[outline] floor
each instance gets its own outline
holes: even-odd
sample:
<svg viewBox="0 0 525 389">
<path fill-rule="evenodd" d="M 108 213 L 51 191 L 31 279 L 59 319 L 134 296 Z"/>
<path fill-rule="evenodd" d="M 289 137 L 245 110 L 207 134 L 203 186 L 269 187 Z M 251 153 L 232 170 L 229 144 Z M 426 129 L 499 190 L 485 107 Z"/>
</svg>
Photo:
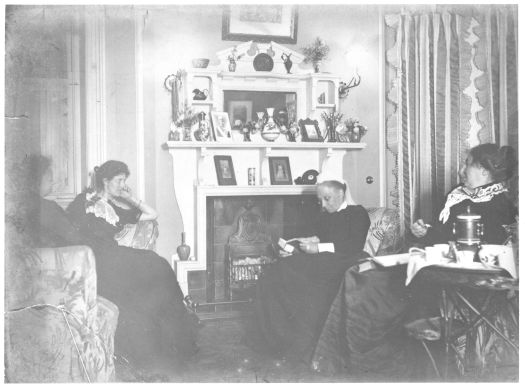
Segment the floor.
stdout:
<svg viewBox="0 0 525 389">
<path fill-rule="evenodd" d="M 346 374 L 331 376 L 320 375 L 309 369 L 306 364 L 269 358 L 258 353 L 247 346 L 247 341 L 244 337 L 246 321 L 238 319 L 207 322 L 203 323 L 199 331 L 199 344 L 200 350 L 194 361 L 189 361 L 186 367 L 180 368 L 175 366 L 159 367 L 157 374 L 147 374 L 129 370 L 117 364 L 117 381 L 124 382 L 216 382 L 249 383 L 263 382 L 268 383 L 344 382 L 377 382 L 438 381 L 428 365 L 425 374 L 416 374 L 417 378 L 411 377 L 402 377 L 382 376 L 378 374 L 362 374 L 358 376 Z M 499 369 L 494 373 L 478 379 L 468 375 L 457 380 L 464 382 L 515 382 L 519 380 L 517 367 Z"/>
</svg>

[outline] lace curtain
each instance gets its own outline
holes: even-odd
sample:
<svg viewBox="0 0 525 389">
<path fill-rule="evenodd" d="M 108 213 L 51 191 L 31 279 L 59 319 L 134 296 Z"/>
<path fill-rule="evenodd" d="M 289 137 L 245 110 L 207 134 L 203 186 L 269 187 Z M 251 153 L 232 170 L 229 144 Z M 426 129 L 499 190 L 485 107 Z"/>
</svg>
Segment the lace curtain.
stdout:
<svg viewBox="0 0 525 389">
<path fill-rule="evenodd" d="M 435 220 L 448 192 L 459 183 L 457 174 L 469 148 L 481 143 L 492 142 L 517 146 L 518 117 L 517 90 L 517 6 L 471 6 L 438 8 L 430 12 L 406 12 L 384 15 L 385 69 L 386 166 L 388 198 L 387 206 L 399 209 L 403 233 L 414 219 Z"/>
</svg>

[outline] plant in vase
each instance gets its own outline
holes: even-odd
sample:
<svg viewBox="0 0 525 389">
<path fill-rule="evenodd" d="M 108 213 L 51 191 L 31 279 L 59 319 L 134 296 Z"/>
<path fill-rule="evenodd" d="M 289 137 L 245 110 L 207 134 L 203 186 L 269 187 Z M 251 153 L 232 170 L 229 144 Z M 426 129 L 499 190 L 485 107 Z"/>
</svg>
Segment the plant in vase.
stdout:
<svg viewBox="0 0 525 389">
<path fill-rule="evenodd" d="M 190 106 L 186 103 L 184 103 L 184 107 L 178 112 L 177 119 L 175 126 L 178 128 L 182 128 L 182 141 L 192 141 L 191 130 L 191 126 L 198 121 L 198 115 L 195 114 Z"/>
<path fill-rule="evenodd" d="M 321 117 L 325 123 L 326 129 L 325 139 L 329 142 L 337 142 L 338 140 L 336 134 L 336 129 L 340 123 L 344 115 L 341 113 L 331 111 L 330 113 L 324 112 L 321 113 Z"/>
<path fill-rule="evenodd" d="M 359 119 L 348 118 L 344 123 L 347 133 L 348 141 L 356 143 L 360 142 L 362 138 L 367 132 L 367 127 L 360 124 Z"/>
<path fill-rule="evenodd" d="M 317 36 L 313 43 L 301 49 L 305 57 L 304 62 L 307 63 L 312 63 L 315 73 L 319 73 L 319 63 L 326 59 L 329 53 L 330 49 L 328 45 Z"/>
</svg>

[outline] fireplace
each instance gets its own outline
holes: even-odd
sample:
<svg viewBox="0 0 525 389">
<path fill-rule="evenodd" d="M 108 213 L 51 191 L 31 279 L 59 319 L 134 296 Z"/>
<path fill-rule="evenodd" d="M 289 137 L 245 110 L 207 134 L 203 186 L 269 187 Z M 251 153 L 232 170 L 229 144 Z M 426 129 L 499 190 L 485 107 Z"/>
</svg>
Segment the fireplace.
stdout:
<svg viewBox="0 0 525 389">
<path fill-rule="evenodd" d="M 315 169 L 321 173 L 328 172 L 334 175 L 343 176 L 343 160 L 346 154 L 363 149 L 367 145 L 360 143 L 289 142 L 283 136 L 272 142 L 267 142 L 263 140 L 248 142 L 232 139 L 228 142 L 168 141 L 165 145 L 173 160 L 173 179 L 176 202 L 181 214 L 183 229 L 186 233 L 186 241 L 191 247 L 191 261 L 180 261 L 175 252 L 172 258 L 178 281 L 185 296 L 190 292 L 201 301 L 223 298 L 224 290 L 220 283 L 225 281 L 218 275 L 223 269 L 209 269 L 208 264 L 221 261 L 209 258 L 210 242 L 215 246 L 225 243 L 215 243 L 207 222 L 208 197 L 261 196 L 287 196 L 315 195 L 315 185 L 271 185 L 269 157 L 288 157 L 293 178 L 300 177 L 306 170 Z M 288 113 L 299 119 L 317 119 L 323 132 L 322 112 L 335 111 L 339 109 L 337 86 L 340 80 L 339 75 L 327 73 L 310 73 L 310 70 L 297 68 L 293 74 L 287 74 L 285 68 L 276 66 L 272 72 L 259 72 L 253 70 L 251 53 L 253 41 L 236 44 L 237 54 L 246 53 L 238 63 L 237 72 L 226 71 L 233 46 L 216 52 L 221 64 L 204 69 L 196 68 L 186 69 L 183 73 L 179 109 L 184 104 L 190 105 L 195 112 L 229 111 L 236 112 L 236 106 L 240 116 L 254 119 L 254 112 L 264 106 L 271 106 L 267 100 L 257 102 L 250 97 L 254 94 L 265 96 L 270 93 L 282 96 L 284 100 L 271 99 L 279 105 L 285 103 Z M 225 155 L 232 158 L 237 185 L 220 186 L 215 173 L 214 159 L 215 155 Z M 271 48 L 277 59 L 284 53 L 292 53 L 293 63 L 301 63 L 303 58 L 301 54 L 274 42 L 257 44 L 259 50 L 266 51 Z M 282 227 L 277 227 L 264 211 L 269 226 L 274 229 L 273 236 L 279 233 L 295 235 L 285 221 L 279 223 Z M 197 89 L 208 89 L 210 95 L 204 100 L 193 100 L 193 91 Z M 249 185 L 247 171 L 255 167 L 255 185 Z M 234 227 L 230 226 L 221 226 L 223 232 Z M 228 98 L 231 104 L 224 104 Z M 288 212 L 286 205 L 282 212 Z"/>
<path fill-rule="evenodd" d="M 231 252 L 229 244 L 233 235 L 239 230 L 239 218 L 247 218 L 260 221 L 261 236 L 266 237 L 271 245 L 275 244 L 280 236 L 286 239 L 299 236 L 311 236 L 313 232 L 313 227 L 312 223 L 319 211 L 317 199 L 313 193 L 308 195 L 210 196 L 206 198 L 206 228 L 207 232 L 206 259 L 206 270 L 192 271 L 188 272 L 188 293 L 195 302 L 217 302 L 244 299 L 252 297 L 254 282 L 256 278 L 251 273 L 239 278 L 246 281 L 242 286 L 232 285 Z M 262 239 L 258 238 L 251 242 L 244 242 L 243 249 L 249 258 L 255 259 L 258 253 L 272 256 Z M 254 268 L 257 272 L 260 267 L 256 266 Z M 239 281 L 238 275 L 234 281 Z"/>
</svg>

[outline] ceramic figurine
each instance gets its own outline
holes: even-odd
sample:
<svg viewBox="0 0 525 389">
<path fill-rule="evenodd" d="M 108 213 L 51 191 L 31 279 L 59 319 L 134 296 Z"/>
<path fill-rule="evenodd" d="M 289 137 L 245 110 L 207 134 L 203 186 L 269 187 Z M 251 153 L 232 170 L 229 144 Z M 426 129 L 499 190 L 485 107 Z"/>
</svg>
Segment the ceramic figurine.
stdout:
<svg viewBox="0 0 525 389">
<path fill-rule="evenodd" d="M 210 132 L 209 130 L 210 126 L 207 120 L 206 119 L 206 113 L 201 111 L 198 115 L 198 128 L 194 133 L 195 139 L 199 141 L 209 141 L 210 139 Z"/>
</svg>

